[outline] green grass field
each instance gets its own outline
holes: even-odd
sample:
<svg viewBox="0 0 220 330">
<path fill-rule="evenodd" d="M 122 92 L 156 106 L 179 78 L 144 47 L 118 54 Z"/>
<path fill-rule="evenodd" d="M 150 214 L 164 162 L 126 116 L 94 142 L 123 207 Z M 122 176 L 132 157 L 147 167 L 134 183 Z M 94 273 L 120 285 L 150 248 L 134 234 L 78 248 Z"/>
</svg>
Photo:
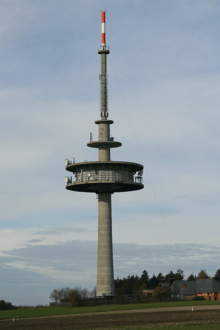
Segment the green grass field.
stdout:
<svg viewBox="0 0 220 330">
<path fill-rule="evenodd" d="M 178 302 L 172 302 L 156 303 L 134 304 L 112 305 L 106 305 L 87 307 L 76 307 L 72 308 L 62 307 L 46 307 L 34 308 L 20 309 L 14 310 L 0 311 L 0 319 L 9 319 L 15 317 L 22 318 L 37 317 L 44 316 L 67 315 L 73 314 L 92 313 L 104 312 L 113 311 L 127 310 L 144 309 L 154 308 L 169 307 L 191 306 L 206 305 L 220 305 L 220 301 L 182 301 Z"/>
</svg>

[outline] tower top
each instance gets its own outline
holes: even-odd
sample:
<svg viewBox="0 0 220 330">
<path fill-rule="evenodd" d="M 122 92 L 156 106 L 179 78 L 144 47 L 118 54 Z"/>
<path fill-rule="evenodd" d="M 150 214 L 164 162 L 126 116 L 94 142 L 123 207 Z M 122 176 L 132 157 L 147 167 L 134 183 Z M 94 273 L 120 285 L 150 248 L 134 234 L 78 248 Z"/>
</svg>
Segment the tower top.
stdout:
<svg viewBox="0 0 220 330">
<path fill-rule="evenodd" d="M 105 20 L 105 16 L 106 10 L 101 10 L 101 43 L 102 49 L 105 49 L 106 47 L 106 33 Z"/>
</svg>

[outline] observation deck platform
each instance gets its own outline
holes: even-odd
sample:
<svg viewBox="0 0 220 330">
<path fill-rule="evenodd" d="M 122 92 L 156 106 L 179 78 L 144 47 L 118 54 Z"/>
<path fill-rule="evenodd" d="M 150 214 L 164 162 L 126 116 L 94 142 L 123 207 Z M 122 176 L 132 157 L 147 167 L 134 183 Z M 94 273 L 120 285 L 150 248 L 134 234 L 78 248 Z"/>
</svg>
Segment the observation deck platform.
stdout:
<svg viewBox="0 0 220 330">
<path fill-rule="evenodd" d="M 73 173 L 73 178 L 67 178 L 67 182 L 66 189 L 74 191 L 83 192 L 107 193 L 122 192 L 139 190 L 144 187 L 142 180 L 143 166 L 137 163 L 114 161 L 103 162 L 97 161 L 92 162 L 87 162 L 68 164 L 65 169 Z"/>
<path fill-rule="evenodd" d="M 107 140 L 103 141 L 94 141 L 87 143 L 88 148 L 89 147 L 96 148 L 116 148 L 122 146 L 122 143 L 120 142 L 114 141 L 110 141 Z"/>
</svg>

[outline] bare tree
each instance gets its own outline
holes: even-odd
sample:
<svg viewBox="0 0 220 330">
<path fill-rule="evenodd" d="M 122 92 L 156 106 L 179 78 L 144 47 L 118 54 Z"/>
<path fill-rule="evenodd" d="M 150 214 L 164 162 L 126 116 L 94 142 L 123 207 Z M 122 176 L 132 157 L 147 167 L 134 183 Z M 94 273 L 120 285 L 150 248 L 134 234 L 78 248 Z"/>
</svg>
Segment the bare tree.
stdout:
<svg viewBox="0 0 220 330">
<path fill-rule="evenodd" d="M 59 295 L 59 290 L 55 289 L 51 292 L 50 297 L 50 299 L 54 300 L 57 304 L 58 300 L 60 300 Z"/>
<path fill-rule="evenodd" d="M 96 296 L 96 285 L 93 289 L 93 290 L 90 291 L 90 297 L 95 298 Z"/>
</svg>

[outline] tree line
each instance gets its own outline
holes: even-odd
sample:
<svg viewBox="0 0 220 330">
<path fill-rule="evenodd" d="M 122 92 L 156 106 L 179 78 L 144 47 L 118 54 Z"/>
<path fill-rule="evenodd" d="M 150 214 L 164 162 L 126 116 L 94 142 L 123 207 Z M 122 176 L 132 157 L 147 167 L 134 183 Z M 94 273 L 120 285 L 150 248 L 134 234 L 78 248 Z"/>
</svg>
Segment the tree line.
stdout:
<svg viewBox="0 0 220 330">
<path fill-rule="evenodd" d="M 81 287 L 77 287 L 73 288 L 65 287 L 67 288 L 55 289 L 53 290 L 50 295 L 50 299 L 51 299 L 56 303 L 64 303 L 68 302 L 75 303 L 79 304 L 80 301 L 91 299 L 96 297 L 96 288 L 95 288 L 91 291 L 85 288 L 83 290 Z"/>
<path fill-rule="evenodd" d="M 12 303 L 10 302 L 5 302 L 4 300 L 0 300 L 0 310 L 6 310 L 17 309 L 17 306 L 12 305 Z"/>
<path fill-rule="evenodd" d="M 125 278 L 118 278 L 114 280 L 115 290 L 115 296 L 118 296 L 126 294 L 132 294 L 136 291 L 150 290 L 154 290 L 158 288 L 155 293 L 162 291 L 157 287 L 161 283 L 168 283 L 171 285 L 176 280 L 183 280 L 185 276 L 183 270 L 179 269 L 175 272 L 171 271 L 168 274 L 164 275 L 160 272 L 157 276 L 154 273 L 151 278 L 146 270 L 144 270 L 140 277 L 137 275 L 129 275 Z M 78 287 L 72 288 L 67 287 L 60 289 L 55 289 L 51 292 L 50 297 L 54 302 L 58 303 L 63 302 L 67 302 L 74 303 L 79 305 L 81 301 L 87 301 L 96 297 L 96 287 L 91 291 L 85 288 Z M 197 279 L 207 279 L 211 277 L 206 272 L 203 268 L 197 275 L 192 273 L 185 280 L 193 281 Z M 215 280 L 220 281 L 220 269 L 218 269 L 215 274 L 214 277 Z"/>
<path fill-rule="evenodd" d="M 155 273 L 151 278 L 146 270 L 143 271 L 140 277 L 132 275 L 127 276 L 127 278 L 121 278 L 123 279 L 118 278 L 114 281 L 115 285 L 115 291 L 116 295 L 119 294 L 132 294 L 136 290 L 147 290 L 145 289 L 154 290 L 161 283 L 168 283 L 171 285 L 176 280 L 183 280 L 185 276 L 183 270 L 179 269 L 175 272 L 171 270 L 168 274 L 164 275 L 160 272 L 156 277 Z M 203 268 L 197 275 L 192 273 L 185 280 L 194 281 L 197 279 L 207 279 L 211 277 L 206 272 Z M 220 282 L 220 269 L 216 271 L 214 278 Z"/>
</svg>

